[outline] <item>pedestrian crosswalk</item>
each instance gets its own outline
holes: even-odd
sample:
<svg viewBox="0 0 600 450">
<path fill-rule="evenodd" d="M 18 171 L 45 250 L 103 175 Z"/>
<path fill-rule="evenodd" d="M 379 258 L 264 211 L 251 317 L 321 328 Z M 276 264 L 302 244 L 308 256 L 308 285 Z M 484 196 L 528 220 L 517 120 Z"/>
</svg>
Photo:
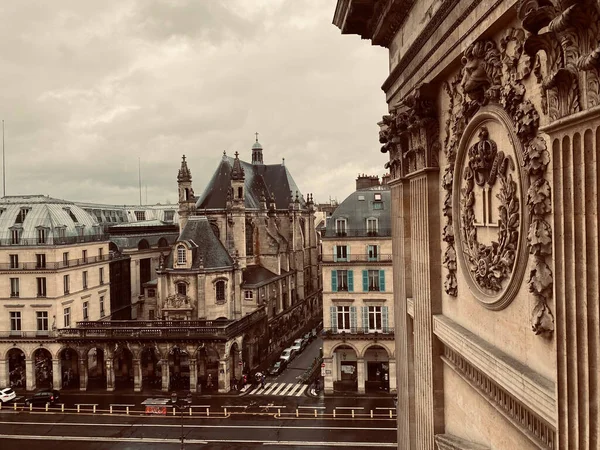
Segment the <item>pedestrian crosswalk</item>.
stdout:
<svg viewBox="0 0 600 450">
<path fill-rule="evenodd" d="M 260 385 L 252 390 L 246 395 L 282 396 L 286 396 L 290 397 L 294 396 L 299 397 L 304 394 L 308 386 L 304 384 L 292 383 L 270 383 L 265 383 L 265 387 L 263 389 Z"/>
</svg>

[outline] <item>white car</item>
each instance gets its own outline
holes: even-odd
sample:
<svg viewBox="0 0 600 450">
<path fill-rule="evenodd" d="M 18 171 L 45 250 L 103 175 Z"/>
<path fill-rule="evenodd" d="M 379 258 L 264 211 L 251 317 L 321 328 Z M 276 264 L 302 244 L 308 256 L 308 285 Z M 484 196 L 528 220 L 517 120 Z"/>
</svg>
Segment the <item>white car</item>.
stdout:
<svg viewBox="0 0 600 450">
<path fill-rule="evenodd" d="M 16 395 L 15 391 L 11 388 L 4 388 L 0 389 L 0 403 L 5 403 L 15 399 Z"/>
<path fill-rule="evenodd" d="M 303 339 L 296 339 L 290 348 L 296 351 L 296 353 L 300 353 L 304 348 L 304 343 Z"/>
<path fill-rule="evenodd" d="M 280 358 L 280 359 L 286 361 L 284 362 L 288 363 L 292 360 L 295 353 L 296 352 L 293 352 L 291 348 L 287 348 L 281 353 Z"/>
</svg>

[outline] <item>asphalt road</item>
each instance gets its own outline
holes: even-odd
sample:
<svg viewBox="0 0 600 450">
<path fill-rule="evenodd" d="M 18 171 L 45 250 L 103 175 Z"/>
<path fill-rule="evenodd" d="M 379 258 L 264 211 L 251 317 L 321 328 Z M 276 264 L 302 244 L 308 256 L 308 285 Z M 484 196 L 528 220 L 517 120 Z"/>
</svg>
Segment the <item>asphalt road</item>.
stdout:
<svg viewBox="0 0 600 450">
<path fill-rule="evenodd" d="M 292 383 L 297 382 L 298 378 L 302 376 L 307 368 L 311 365 L 315 357 L 319 356 L 320 349 L 322 346 L 322 339 L 318 337 L 289 363 L 286 369 L 278 377 L 269 377 L 269 381 L 276 382 L 281 382 Z"/>
</svg>

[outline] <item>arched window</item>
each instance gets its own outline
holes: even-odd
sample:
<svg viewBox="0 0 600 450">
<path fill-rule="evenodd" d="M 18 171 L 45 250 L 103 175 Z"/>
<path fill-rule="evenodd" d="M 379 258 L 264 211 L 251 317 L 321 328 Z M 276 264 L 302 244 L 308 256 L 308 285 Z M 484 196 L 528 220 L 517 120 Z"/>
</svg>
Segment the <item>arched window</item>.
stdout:
<svg viewBox="0 0 600 450">
<path fill-rule="evenodd" d="M 180 264 L 185 264 L 186 262 L 186 250 L 185 246 L 181 245 L 177 247 L 177 263 Z"/>
<path fill-rule="evenodd" d="M 139 241 L 138 246 L 138 250 L 148 249 L 151 247 L 146 239 L 143 239 Z"/>
<path fill-rule="evenodd" d="M 185 296 L 187 295 L 187 286 L 185 283 L 181 282 L 179 283 L 177 283 L 177 294 Z"/>
<path fill-rule="evenodd" d="M 246 224 L 245 237 L 246 235 L 246 256 L 253 256 L 254 254 L 253 236 L 254 232 L 254 227 L 251 222 L 247 221 Z"/>
<path fill-rule="evenodd" d="M 158 247 L 160 248 L 164 248 L 169 247 L 168 240 L 163 237 L 161 237 L 158 242 Z"/>
<path fill-rule="evenodd" d="M 220 280 L 215 283 L 216 295 L 216 302 L 221 303 L 225 302 L 225 281 L 221 280 Z"/>
</svg>

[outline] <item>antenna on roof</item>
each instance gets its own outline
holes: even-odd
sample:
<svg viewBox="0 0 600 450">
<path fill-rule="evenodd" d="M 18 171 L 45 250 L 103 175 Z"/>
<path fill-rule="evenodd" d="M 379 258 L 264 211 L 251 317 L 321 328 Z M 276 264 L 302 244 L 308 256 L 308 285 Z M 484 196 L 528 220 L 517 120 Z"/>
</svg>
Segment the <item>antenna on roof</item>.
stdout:
<svg viewBox="0 0 600 450">
<path fill-rule="evenodd" d="M 148 205 L 148 200 L 147 185 L 145 185 L 145 204 Z"/>
<path fill-rule="evenodd" d="M 4 118 L 2 121 L 2 160 L 3 180 L 3 197 L 6 196 L 6 185 L 5 164 L 5 149 L 4 128 Z"/>
<path fill-rule="evenodd" d="M 139 187 L 139 197 L 140 205 L 142 205 L 142 198 L 141 179 L 141 164 L 140 157 L 138 157 L 138 169 Z"/>
</svg>

